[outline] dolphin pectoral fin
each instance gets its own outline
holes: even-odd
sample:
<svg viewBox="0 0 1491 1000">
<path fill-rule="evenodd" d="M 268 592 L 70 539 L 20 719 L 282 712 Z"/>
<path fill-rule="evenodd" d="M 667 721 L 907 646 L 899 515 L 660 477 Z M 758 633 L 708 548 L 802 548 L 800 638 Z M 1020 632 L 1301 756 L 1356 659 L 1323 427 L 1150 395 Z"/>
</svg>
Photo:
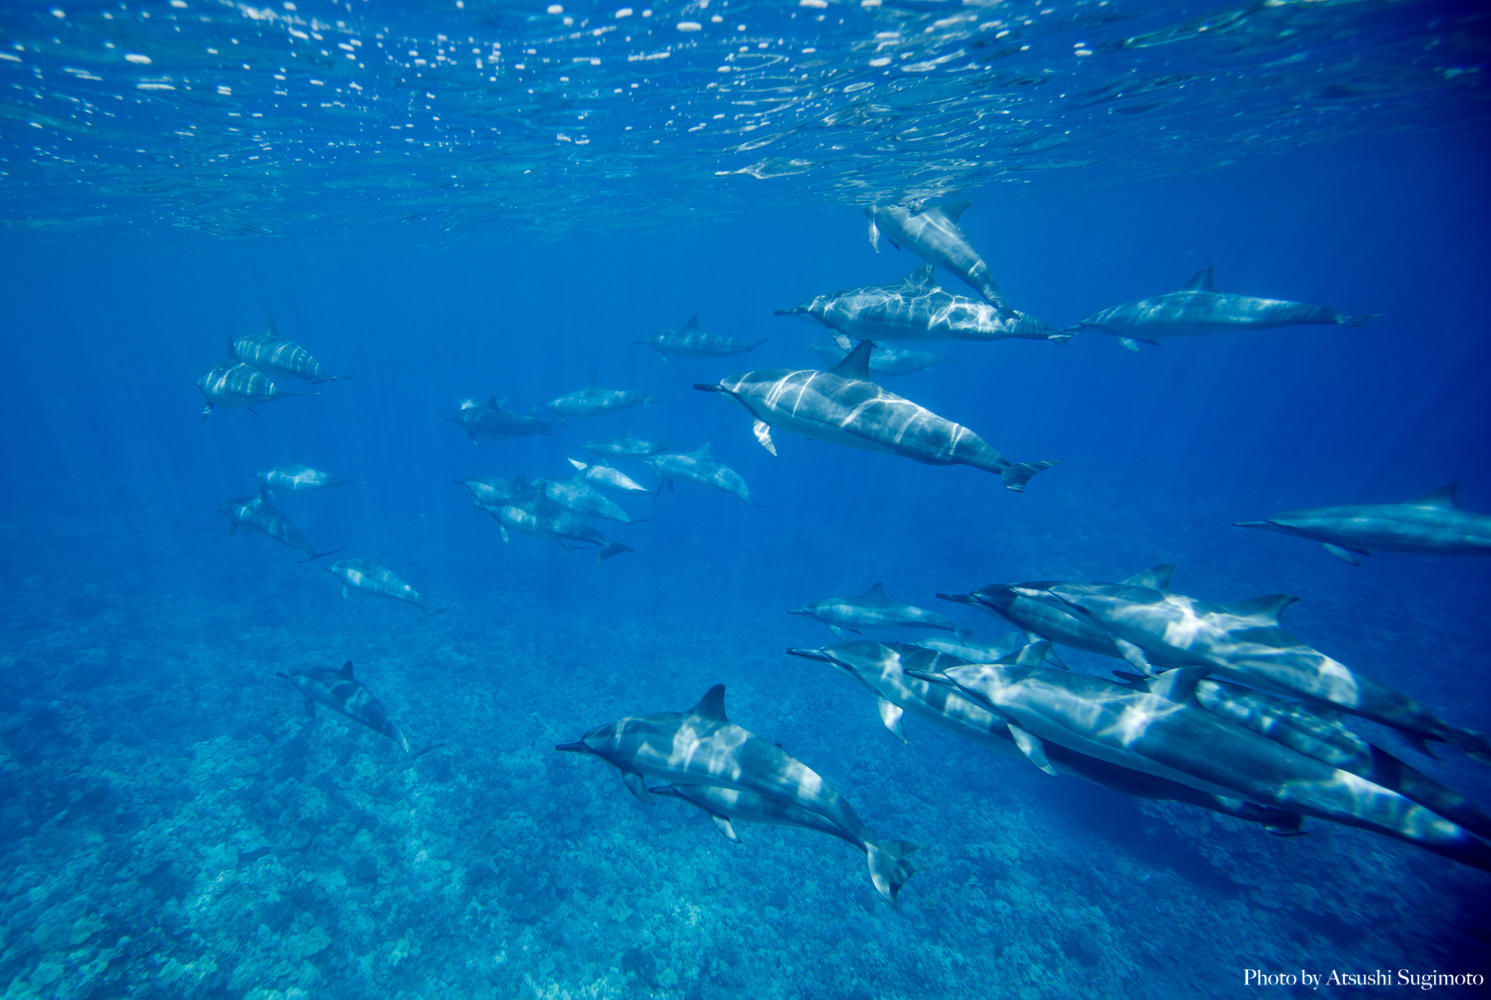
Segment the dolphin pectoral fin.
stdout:
<svg viewBox="0 0 1491 1000">
<path fill-rule="evenodd" d="M 722 815 L 711 813 L 709 815 L 715 826 L 726 839 L 733 842 L 740 843 L 740 839 L 734 829 L 730 818 Z"/>
<path fill-rule="evenodd" d="M 510 536 L 506 526 L 502 526 L 499 528 L 502 540 L 505 544 L 510 543 Z"/>
<path fill-rule="evenodd" d="M 1200 669 L 1183 667 L 1166 670 L 1148 683 L 1149 693 L 1180 703 L 1189 700 L 1203 674 Z"/>
<path fill-rule="evenodd" d="M 903 732 L 902 719 L 904 714 L 903 709 L 882 696 L 877 695 L 877 711 L 882 722 L 885 726 L 903 745 L 909 743 Z"/>
<path fill-rule="evenodd" d="M 246 407 L 246 411 L 258 417 L 262 416 L 258 412 L 251 407 Z"/>
<path fill-rule="evenodd" d="M 847 633 L 845 629 L 835 625 L 829 625 L 828 627 L 833 634 L 842 641 L 853 641 Z"/>
<path fill-rule="evenodd" d="M 341 589 L 341 595 L 345 601 L 349 596 L 349 588 L 344 584 Z"/>
<path fill-rule="evenodd" d="M 1053 776 L 1060 776 L 1047 759 L 1042 740 L 1014 724 L 1010 723 L 1008 728 L 1017 746 L 1028 760 L 1043 771 Z"/>
<path fill-rule="evenodd" d="M 1133 338 L 1127 337 L 1119 337 L 1119 343 L 1127 350 L 1138 352 L 1140 349 L 1138 342 Z"/>
<path fill-rule="evenodd" d="M 641 774 L 634 772 L 622 772 L 623 780 L 628 790 L 637 798 L 645 804 L 654 804 L 654 800 L 647 787 L 645 778 Z"/>
<path fill-rule="evenodd" d="M 868 236 L 870 244 L 875 252 L 879 253 L 879 241 L 880 233 L 872 215 L 868 224 Z"/>
<path fill-rule="evenodd" d="M 753 432 L 760 445 L 775 457 L 777 453 L 771 437 L 771 427 L 764 421 L 758 418 L 753 421 Z"/>
<path fill-rule="evenodd" d="M 213 409 L 212 404 L 208 403 L 203 406 L 200 416 L 202 422 L 206 422 Z"/>
<path fill-rule="evenodd" d="M 313 720 L 316 718 L 315 703 L 308 695 L 304 699 L 304 704 L 308 717 Z"/>
<path fill-rule="evenodd" d="M 1363 565 L 1355 556 L 1359 555 L 1370 555 L 1370 553 L 1360 550 L 1351 549 L 1330 543 L 1323 543 L 1324 550 L 1334 557 L 1353 566 L 1359 567 Z"/>
<path fill-rule="evenodd" d="M 1148 660 L 1143 650 L 1139 647 L 1126 639 L 1115 637 L 1113 641 L 1124 659 L 1137 669 L 1149 676 L 1157 676 L 1157 672 L 1153 666 Z"/>
</svg>

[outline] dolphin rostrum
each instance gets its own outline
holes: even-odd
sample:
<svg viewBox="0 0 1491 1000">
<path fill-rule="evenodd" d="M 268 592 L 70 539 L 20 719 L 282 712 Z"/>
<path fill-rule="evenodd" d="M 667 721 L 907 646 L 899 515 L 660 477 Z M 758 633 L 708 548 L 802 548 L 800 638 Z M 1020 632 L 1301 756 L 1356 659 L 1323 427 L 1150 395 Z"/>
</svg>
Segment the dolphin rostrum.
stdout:
<svg viewBox="0 0 1491 1000">
<path fill-rule="evenodd" d="M 272 313 L 264 330 L 259 334 L 243 336 L 232 342 L 232 351 L 239 360 L 252 365 L 272 376 L 281 376 L 315 384 L 361 377 L 357 376 L 334 376 L 327 374 L 316 359 L 297 343 L 278 336 Z"/>
<path fill-rule="evenodd" d="M 862 340 L 842 363 L 827 371 L 778 369 L 731 375 L 716 384 L 696 384 L 695 389 L 725 394 L 752 414 L 755 438 L 772 454 L 776 454 L 770 431 L 775 428 L 868 451 L 899 455 L 930 465 L 962 464 L 1000 475 L 1007 488 L 1020 492 L 1032 476 L 1057 464 L 1054 460 L 1028 464 L 1011 462 L 973 432 L 883 388 L 869 379 L 868 361 L 874 342 Z"/>
<path fill-rule="evenodd" d="M 608 465 L 603 459 L 599 464 L 588 464 L 570 458 L 569 463 L 577 469 L 588 482 L 597 488 L 619 495 L 656 495 L 656 491 L 647 489 L 634 481 L 623 472 Z"/>
<path fill-rule="evenodd" d="M 1058 331 L 1039 319 L 1004 305 L 996 305 L 948 292 L 937 285 L 933 277 L 934 265 L 927 263 L 899 283 L 850 289 L 813 297 L 793 309 L 776 310 L 776 316 L 803 316 L 851 338 L 884 341 L 994 341 L 1006 339 L 1049 340 L 1064 344 L 1071 340 L 1070 334 Z"/>
<path fill-rule="evenodd" d="M 1031 763 L 1049 770 L 1046 747 L 1055 744 L 1224 797 L 1237 795 L 1258 804 L 1366 829 L 1399 839 L 1474 867 L 1491 871 L 1491 848 L 1458 825 L 1390 789 L 1290 748 L 1201 707 L 1193 692 L 1201 671 L 1176 667 L 1138 688 L 1077 672 L 1037 667 L 1041 653 L 1026 649 L 1010 663 L 952 665 L 933 671 L 911 670 L 912 676 L 954 686 L 1006 721 L 1013 737 Z"/>
<path fill-rule="evenodd" d="M 751 351 L 765 341 L 748 342 L 703 331 L 698 327 L 698 317 L 694 314 L 683 327 L 659 331 L 635 343 L 651 346 L 667 362 L 669 355 L 684 358 L 712 358 L 723 357 Z"/>
<path fill-rule="evenodd" d="M 194 383 L 204 396 L 204 407 L 200 415 L 204 423 L 215 407 L 251 409 L 254 405 L 290 396 L 302 396 L 315 394 L 282 391 L 259 369 L 235 358 L 230 340 L 228 358 L 200 376 Z"/>
<path fill-rule="evenodd" d="M 1451 483 L 1399 504 L 1375 504 L 1317 508 L 1286 512 L 1261 521 L 1237 522 L 1234 526 L 1259 528 L 1322 542 L 1328 553 L 1356 567 L 1361 565 L 1357 555 L 1370 555 L 1370 550 L 1443 555 L 1491 555 L 1491 516 L 1462 510 L 1458 501 L 1458 484 Z"/>
<path fill-rule="evenodd" d="M 869 236 L 872 247 L 878 252 L 880 235 L 884 235 L 897 249 L 907 249 L 931 264 L 942 266 L 969 284 L 991 305 L 1003 305 L 1002 295 L 985 262 L 969 242 L 959 226 L 959 218 L 970 202 L 960 201 L 918 212 L 899 205 L 866 208 L 869 221 Z"/>
<path fill-rule="evenodd" d="M 688 712 L 632 716 L 589 730 L 578 742 L 557 745 L 556 750 L 594 755 L 618 769 L 629 792 L 645 803 L 653 802 L 647 783 L 649 778 L 681 785 L 708 785 L 745 792 L 815 814 L 847 835 L 866 853 L 872 881 L 879 892 L 892 904 L 908 871 L 902 867 L 903 858 L 918 846 L 903 841 L 877 841 L 847 801 L 817 773 L 775 745 L 730 722 L 724 710 L 724 685 L 716 685 Z"/>
<path fill-rule="evenodd" d="M 231 536 L 241 527 L 264 535 L 292 548 L 306 553 L 308 558 L 299 562 L 306 563 L 338 551 L 318 552 L 287 516 L 269 503 L 265 488 L 261 485 L 258 495 L 251 497 L 241 497 L 230 500 L 219 510 L 228 518 Z"/>
<path fill-rule="evenodd" d="M 825 663 L 867 688 L 875 697 L 880 721 L 901 743 L 907 743 L 902 718 L 908 713 L 1011 757 L 1025 759 L 1006 721 L 954 687 L 932 682 L 907 672 L 935 673 L 947 666 L 963 664 L 965 660 L 908 644 L 857 641 L 816 649 L 788 649 L 788 654 Z M 1204 792 L 1178 782 L 1080 753 L 1054 743 L 1045 745 L 1046 760 L 1057 773 L 1073 775 L 1133 797 L 1179 801 L 1261 824 L 1281 837 L 1299 834 L 1299 814 L 1259 806 L 1237 797 Z"/>
<path fill-rule="evenodd" d="M 370 597 L 399 601 L 413 605 L 425 612 L 427 621 L 445 612 L 448 608 L 432 610 L 414 588 L 392 571 L 382 566 L 382 554 L 369 559 L 349 559 L 336 562 L 328 570 L 342 583 L 342 596 L 346 599 L 352 590 Z"/>
<path fill-rule="evenodd" d="M 289 682 L 304 695 L 306 709 L 311 718 L 315 719 L 315 704 L 319 703 L 351 720 L 389 738 L 414 759 L 444 744 L 437 744 L 414 752 L 407 737 L 387 713 L 384 707 L 353 674 L 353 662 L 348 660 L 339 670 L 328 668 L 311 668 L 289 674 L 279 673 L 275 675 Z"/>
<path fill-rule="evenodd" d="M 1138 342 L 1157 343 L 1157 338 L 1197 335 L 1243 330 L 1267 329 L 1298 325 L 1338 325 L 1360 328 L 1371 315 L 1349 315 L 1318 305 L 1217 292 L 1213 280 L 1213 267 L 1208 267 L 1195 274 L 1182 290 L 1105 309 L 1086 318 L 1064 332 L 1071 333 L 1106 333 L 1118 337 L 1121 344 L 1131 350 L 1139 350 Z"/>
<path fill-rule="evenodd" d="M 542 495 L 535 496 L 485 508 L 498 521 L 504 543 L 510 542 L 509 529 L 535 537 L 551 539 L 557 542 L 568 552 L 577 544 L 598 546 L 598 562 L 602 563 L 612 556 L 635 550 L 619 542 L 609 542 L 600 531 L 580 517 Z"/>
<path fill-rule="evenodd" d="M 642 458 L 670 451 L 677 446 L 671 443 L 643 440 L 634 437 L 629 428 L 621 438 L 603 439 L 596 439 L 586 442 L 582 447 L 598 455 L 609 458 Z"/>
<path fill-rule="evenodd" d="M 293 455 L 291 462 L 255 474 L 273 497 L 276 490 L 292 493 L 299 493 L 338 488 L 345 485 L 360 484 L 360 481 L 337 478 L 326 472 L 312 468 L 298 461 Z"/>
<path fill-rule="evenodd" d="M 892 377 L 921 371 L 952 360 L 926 351 L 904 349 L 879 345 L 872 350 L 869 362 L 870 375 Z M 842 333 L 833 338 L 805 345 L 831 366 L 842 362 L 853 349 L 853 343 Z"/>
<path fill-rule="evenodd" d="M 537 405 L 528 417 L 504 410 L 502 406 L 507 400 L 497 400 L 493 395 L 485 405 L 476 399 L 466 399 L 461 402 L 459 410 L 447 420 L 458 424 L 467 432 L 473 445 L 483 437 L 495 440 L 501 440 L 538 434 L 551 434 L 554 421 L 543 421 L 536 416 Z"/>
<path fill-rule="evenodd" d="M 479 516 L 483 508 L 498 506 L 516 500 L 520 500 L 530 495 L 530 490 L 525 484 L 523 474 L 512 480 L 506 480 L 499 477 L 469 477 L 464 480 L 451 480 L 454 484 L 464 487 L 472 497 Z"/>
<path fill-rule="evenodd" d="M 828 626 L 838 638 L 848 640 L 845 630 L 857 632 L 861 629 L 915 628 L 938 629 L 963 634 L 963 630 L 951 620 L 939 614 L 914 606 L 893 601 L 887 597 L 882 583 L 877 583 L 868 591 L 859 597 L 833 597 L 810 603 L 790 614 L 813 618 Z"/>
<path fill-rule="evenodd" d="M 581 419 L 594 417 L 630 408 L 639 405 L 650 406 L 665 400 L 638 390 L 623 390 L 603 389 L 598 386 L 597 376 L 593 375 L 585 388 L 556 398 L 543 404 L 564 419 Z"/>
<path fill-rule="evenodd" d="M 659 493 L 664 482 L 672 489 L 674 480 L 680 479 L 705 485 L 736 496 L 745 502 L 752 503 L 746 482 L 735 470 L 714 460 L 710 452 L 710 442 L 707 440 L 694 452 L 657 454 L 643 459 L 644 463 L 650 466 L 659 479 Z"/>
</svg>

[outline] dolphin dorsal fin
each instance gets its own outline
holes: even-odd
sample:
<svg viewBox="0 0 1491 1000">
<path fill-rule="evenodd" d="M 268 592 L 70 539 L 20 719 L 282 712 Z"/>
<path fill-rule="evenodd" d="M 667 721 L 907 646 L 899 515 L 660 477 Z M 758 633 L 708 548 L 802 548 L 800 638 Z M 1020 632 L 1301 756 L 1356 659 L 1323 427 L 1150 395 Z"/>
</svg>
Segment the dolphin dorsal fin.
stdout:
<svg viewBox="0 0 1491 1000">
<path fill-rule="evenodd" d="M 709 689 L 688 714 L 716 722 L 727 724 L 730 723 L 725 713 L 724 702 L 725 685 L 717 684 Z"/>
<path fill-rule="evenodd" d="M 1014 660 L 1014 665 L 1019 666 L 1037 667 L 1042 666 L 1047 653 L 1051 647 L 1051 641 L 1042 639 L 1028 644 L 1019 650 Z"/>
<path fill-rule="evenodd" d="M 698 315 L 694 313 L 689 319 L 685 325 L 684 329 L 698 329 Z"/>
<path fill-rule="evenodd" d="M 353 679 L 353 662 L 349 660 L 344 663 L 342 667 L 338 672 L 340 676 L 349 679 Z"/>
<path fill-rule="evenodd" d="M 1446 509 L 1459 509 L 1458 494 L 1459 483 L 1449 483 L 1404 503 L 1409 506 L 1430 507 Z"/>
<path fill-rule="evenodd" d="M 1176 567 L 1172 564 L 1166 564 L 1150 568 L 1123 581 L 1123 585 L 1163 591 L 1168 591 L 1171 577 Z"/>
<path fill-rule="evenodd" d="M 710 451 L 711 439 L 707 439 L 700 447 L 690 454 L 694 457 L 713 458 Z"/>
<path fill-rule="evenodd" d="M 936 287 L 934 277 L 935 266 L 931 263 L 926 263 L 910 274 L 903 282 L 903 288 L 910 290 L 924 290 Z"/>
<path fill-rule="evenodd" d="M 622 440 L 632 440 L 632 433 L 629 427 L 622 436 Z"/>
<path fill-rule="evenodd" d="M 955 225 L 959 222 L 962 213 L 968 208 L 971 203 L 967 201 L 956 201 L 928 210 L 925 214 L 931 215 L 936 214 L 942 215 Z"/>
<path fill-rule="evenodd" d="M 499 409 L 501 405 L 494 395 L 490 395 L 488 403 L 488 408 L 493 409 Z"/>
<path fill-rule="evenodd" d="M 266 337 L 274 339 L 279 338 L 273 312 L 271 311 L 268 315 L 265 331 Z"/>
<path fill-rule="evenodd" d="M 869 363 L 871 352 L 876 345 L 871 340 L 862 340 L 843 360 L 828 371 L 831 373 L 845 378 L 865 381 L 869 381 Z"/>
<path fill-rule="evenodd" d="M 1285 608 L 1296 602 L 1299 598 L 1285 594 L 1274 594 L 1220 605 L 1224 610 L 1241 617 L 1261 618 L 1273 625 L 1278 625 L 1279 616 Z"/>
<path fill-rule="evenodd" d="M 1147 686 L 1150 693 L 1177 702 L 1184 702 L 1190 698 L 1204 672 L 1195 668 L 1174 668 L 1165 671 L 1149 681 Z"/>
<path fill-rule="evenodd" d="M 232 336 L 231 335 L 226 338 L 227 356 L 228 359 L 239 360 L 237 355 Z"/>
<path fill-rule="evenodd" d="M 878 582 L 861 597 L 862 600 L 882 601 L 889 602 L 889 600 L 884 589 L 883 583 Z"/>
<path fill-rule="evenodd" d="M 1214 282 L 1214 267 L 1209 266 L 1196 273 L 1185 285 L 1183 290 L 1190 291 L 1215 292 L 1216 288 Z"/>
<path fill-rule="evenodd" d="M 269 500 L 267 489 L 262 480 L 259 486 L 258 495 L 255 502 L 259 503 L 268 504 Z"/>
</svg>

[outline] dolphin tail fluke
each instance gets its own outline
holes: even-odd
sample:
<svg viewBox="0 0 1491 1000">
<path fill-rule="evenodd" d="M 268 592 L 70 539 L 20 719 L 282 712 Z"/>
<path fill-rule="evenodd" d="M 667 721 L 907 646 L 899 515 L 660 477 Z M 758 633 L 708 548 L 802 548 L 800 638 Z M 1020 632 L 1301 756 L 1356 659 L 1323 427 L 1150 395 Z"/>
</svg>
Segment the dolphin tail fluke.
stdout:
<svg viewBox="0 0 1491 1000">
<path fill-rule="evenodd" d="M 338 375 L 334 376 L 326 376 L 324 381 L 329 382 L 361 378 L 361 375 Z"/>
<path fill-rule="evenodd" d="M 900 889 L 922 867 L 907 856 L 923 846 L 909 841 L 890 840 L 881 842 L 870 841 L 866 844 L 867 858 L 872 881 L 878 891 L 895 907 Z"/>
<path fill-rule="evenodd" d="M 621 543 L 613 542 L 602 547 L 598 552 L 598 562 L 602 564 L 611 557 L 623 553 L 634 552 L 635 550 Z"/>
<path fill-rule="evenodd" d="M 204 406 L 199 417 L 204 424 L 214 409 L 211 404 L 207 402 Z"/>
<path fill-rule="evenodd" d="M 1386 315 L 1382 313 L 1369 314 L 1343 315 L 1338 321 L 1338 325 L 1344 326 L 1355 329 L 1361 329 L 1367 320 Z"/>
<path fill-rule="evenodd" d="M 336 549 L 318 553 L 313 553 L 308 559 L 298 561 L 299 564 L 305 564 L 341 551 L 345 546 Z"/>
<path fill-rule="evenodd" d="M 445 607 L 428 612 L 422 624 L 427 623 L 436 617 L 445 613 L 451 608 Z"/>
<path fill-rule="evenodd" d="M 427 746 L 417 751 L 410 752 L 407 756 L 402 765 L 403 768 L 408 768 L 421 757 L 430 752 L 445 746 L 443 742 Z"/>
<path fill-rule="evenodd" d="M 1047 340 L 1064 346 L 1069 344 L 1072 338 L 1072 334 L 1065 332 L 1058 332 L 1047 335 Z"/>
<path fill-rule="evenodd" d="M 1491 765 L 1491 745 L 1483 735 L 1477 732 L 1446 727 L 1446 731 L 1439 738 L 1459 749 L 1469 757 L 1482 764 Z M 1420 744 L 1424 751 L 1428 753 L 1427 745 Z"/>
<path fill-rule="evenodd" d="M 1032 463 L 1016 463 L 1004 469 L 1000 474 L 1006 488 L 1018 492 L 1023 492 L 1025 485 L 1034 475 L 1060 464 L 1061 460 L 1051 460 Z"/>
</svg>

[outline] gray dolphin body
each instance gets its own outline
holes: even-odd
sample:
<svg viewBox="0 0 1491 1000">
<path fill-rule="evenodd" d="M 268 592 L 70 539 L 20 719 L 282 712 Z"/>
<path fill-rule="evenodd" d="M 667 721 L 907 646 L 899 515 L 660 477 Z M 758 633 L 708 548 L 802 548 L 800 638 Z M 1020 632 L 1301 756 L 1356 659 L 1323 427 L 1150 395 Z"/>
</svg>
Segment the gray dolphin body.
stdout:
<svg viewBox="0 0 1491 1000">
<path fill-rule="evenodd" d="M 848 640 L 843 630 L 903 628 L 937 629 L 961 633 L 959 626 L 945 616 L 914 606 L 893 601 L 888 598 L 882 583 L 877 583 L 868 591 L 859 597 L 834 597 L 810 603 L 790 614 L 813 618 L 828 626 L 837 637 Z"/>
<path fill-rule="evenodd" d="M 724 685 L 716 685 L 688 712 L 632 716 L 589 730 L 578 742 L 558 745 L 558 751 L 592 754 L 618 769 L 628 790 L 641 801 L 651 804 L 648 778 L 680 785 L 705 785 L 741 791 L 811 813 L 827 821 L 866 851 L 873 884 L 892 903 L 908 873 L 902 866 L 903 858 L 917 847 L 901 841 L 877 841 L 848 802 L 817 773 L 775 745 L 730 722 L 724 711 Z"/>
<path fill-rule="evenodd" d="M 643 458 L 670 451 L 676 446 L 671 443 L 645 440 L 634 437 L 629 428 L 621 438 L 603 439 L 594 439 L 585 443 L 582 447 L 598 455 L 608 458 Z"/>
<path fill-rule="evenodd" d="M 1462 510 L 1458 501 L 1458 484 L 1448 484 L 1403 503 L 1314 508 L 1287 512 L 1261 521 L 1239 522 L 1234 526 L 1259 528 L 1322 542 L 1328 553 L 1350 564 L 1360 566 L 1357 555 L 1369 555 L 1371 550 L 1440 555 L 1491 555 L 1491 516 Z"/>
<path fill-rule="evenodd" d="M 532 415 L 525 416 L 505 410 L 501 407 L 507 400 L 497 400 L 493 395 L 485 405 L 476 399 L 463 400 L 458 411 L 446 420 L 459 424 L 467 432 L 473 444 L 477 444 L 481 438 L 502 440 L 538 434 L 551 434 L 554 421 L 543 421 L 536 416 L 537 406 Z"/>
<path fill-rule="evenodd" d="M 979 639 L 970 633 L 953 638 L 935 637 L 918 641 L 912 644 L 920 648 L 953 656 L 971 663 L 996 662 L 1023 646 L 1025 641 L 992 641 Z M 1057 661 L 1052 665 L 1065 666 Z"/>
<path fill-rule="evenodd" d="M 201 418 L 204 422 L 216 407 L 249 409 L 257 404 L 273 401 L 290 396 L 302 396 L 311 394 L 281 391 L 272 380 L 256 367 L 240 361 L 231 355 L 230 343 L 230 357 L 200 376 L 194 383 L 205 398 Z"/>
<path fill-rule="evenodd" d="M 961 201 L 914 213 L 902 205 L 866 208 L 869 221 L 869 236 L 872 247 L 879 251 L 879 237 L 883 234 L 896 248 L 909 250 L 929 263 L 942 266 L 969 284 L 989 303 L 996 306 L 1003 305 L 1002 295 L 985 262 L 969 242 L 959 226 L 959 218 L 970 203 Z"/>
<path fill-rule="evenodd" d="M 388 715 L 384 706 L 353 675 L 353 664 L 348 660 L 340 670 L 325 668 L 312 668 L 290 674 L 277 673 L 277 676 L 287 680 L 303 694 L 308 715 L 315 718 L 315 705 L 318 703 L 368 728 L 389 738 L 407 754 L 412 752 L 408 738 Z"/>
<path fill-rule="evenodd" d="M 1418 738 L 1448 742 L 1483 763 L 1491 763 L 1491 746 L 1481 734 L 1450 725 L 1405 694 L 1359 674 L 1299 640 L 1279 625 L 1278 614 L 1297 599 L 1287 595 L 1273 595 L 1227 604 L 1211 604 L 1165 590 L 1121 584 L 1058 583 L 1042 590 L 1019 588 L 1021 595 L 1053 604 L 1108 632 L 1124 658 L 1147 674 L 1156 674 L 1155 660 L 1163 666 L 1193 666 L 1270 691 L 1296 697 L 1376 721 Z"/>
<path fill-rule="evenodd" d="M 700 330 L 696 315 L 691 317 L 684 327 L 659 331 L 636 343 L 652 347 L 666 362 L 670 356 L 685 358 L 719 358 L 750 351 L 766 341 L 748 342 Z"/>
<path fill-rule="evenodd" d="M 869 379 L 868 361 L 874 342 L 862 340 L 844 361 L 829 371 L 780 369 L 731 375 L 717 384 L 695 384 L 696 389 L 724 394 L 752 413 L 755 437 L 770 453 L 776 454 L 770 431 L 777 428 L 812 439 L 824 440 L 863 450 L 903 456 L 925 464 L 940 465 L 962 464 L 1000 475 L 1006 487 L 1020 492 L 1031 477 L 1058 462 L 1012 463 L 973 432 L 883 388 Z"/>
<path fill-rule="evenodd" d="M 544 496 L 534 496 L 487 509 L 500 525 L 503 542 L 510 542 L 509 529 L 534 537 L 554 540 L 569 552 L 576 544 L 598 546 L 598 562 L 602 563 L 612 556 L 635 550 L 621 543 L 609 542 L 599 530 L 575 514 Z"/>
<path fill-rule="evenodd" d="M 608 465 L 603 461 L 598 464 L 588 464 L 569 458 L 570 463 L 582 474 L 586 481 L 595 487 L 621 496 L 638 495 L 655 496 L 656 491 L 647 489 L 634 481 L 623 472 Z"/>
<path fill-rule="evenodd" d="M 1309 756 L 1212 713 L 1198 703 L 1193 691 L 1200 672 L 1179 667 L 1139 687 L 1125 686 L 1090 675 L 1019 664 L 968 664 L 912 674 L 935 682 L 950 683 L 1007 722 L 1023 753 L 1039 766 L 1046 762 L 1046 746 L 1052 743 L 1224 797 L 1239 795 L 1255 803 L 1366 829 L 1390 836 L 1483 870 L 1491 870 L 1491 848 L 1458 825 L 1390 789 Z"/>
<path fill-rule="evenodd" d="M 736 496 L 745 502 L 751 503 L 749 489 L 743 478 L 734 470 L 714 460 L 710 452 L 710 441 L 706 442 L 693 452 L 657 454 L 642 460 L 653 469 L 660 481 L 659 492 L 663 483 L 668 484 L 671 491 L 673 481 L 680 479 L 711 487 Z"/>
<path fill-rule="evenodd" d="M 375 598 L 397 601 L 413 605 L 426 613 L 426 621 L 445 612 L 446 608 L 432 610 L 413 587 L 392 571 L 382 566 L 381 554 L 371 559 L 349 559 L 336 562 L 328 570 L 342 583 L 342 595 L 345 599 L 353 591 Z"/>
<path fill-rule="evenodd" d="M 339 488 L 345 485 L 360 484 L 360 481 L 338 478 L 325 471 L 314 469 L 292 458 L 291 463 L 254 474 L 270 492 L 271 497 L 276 490 L 292 493 L 300 493 Z"/>
<path fill-rule="evenodd" d="M 921 371 L 952 360 L 926 351 L 912 350 L 877 345 L 871 352 L 868 368 L 871 376 L 897 376 Z M 820 341 L 805 345 L 831 366 L 841 363 L 853 349 L 853 344 L 841 333 L 836 338 Z"/>
<path fill-rule="evenodd" d="M 828 664 L 865 687 L 876 697 L 878 715 L 886 728 L 902 743 L 909 743 L 903 729 L 903 715 L 910 714 L 1011 757 L 1025 759 L 1005 719 L 954 687 L 907 673 L 935 674 L 948 667 L 966 664 L 965 660 L 913 645 L 859 641 L 832 645 L 822 649 L 789 649 L 788 654 Z M 1073 775 L 1133 797 L 1179 801 L 1258 823 L 1281 836 L 1299 832 L 1299 814 L 1259 806 L 1234 796 L 1221 796 L 1072 750 L 1058 744 L 1045 745 L 1046 761 L 1057 773 Z"/>
<path fill-rule="evenodd" d="M 599 388 L 597 376 L 593 375 L 585 388 L 556 398 L 545 403 L 546 407 L 566 419 L 585 419 L 623 410 L 639 405 L 650 406 L 665 400 L 638 390 L 616 390 Z"/>
<path fill-rule="evenodd" d="M 994 341 L 1006 339 L 1050 340 L 1066 344 L 1071 337 L 1034 317 L 1004 305 L 995 305 L 945 291 L 933 279 L 934 266 L 928 263 L 899 283 L 850 289 L 814 297 L 793 308 L 775 311 L 778 316 L 799 316 L 816 321 L 850 338 L 883 341 Z"/>
<path fill-rule="evenodd" d="M 509 481 L 498 477 L 469 477 L 463 480 L 452 480 L 453 484 L 461 486 L 467 490 L 472 498 L 479 515 L 485 507 L 500 506 L 515 500 L 520 500 L 530 495 L 530 490 L 525 484 L 523 474 Z"/>
<path fill-rule="evenodd" d="M 601 518 L 630 524 L 633 520 L 626 510 L 599 490 L 582 473 L 569 478 L 560 480 L 543 479 L 535 482 L 535 488 L 549 500 L 576 514 Z"/>
<path fill-rule="evenodd" d="M 289 547 L 306 553 L 308 558 L 300 562 L 306 563 L 338 551 L 317 552 L 308 540 L 286 515 L 270 504 L 263 486 L 255 497 L 239 497 L 229 501 L 220 511 L 228 518 L 231 536 L 241 527 L 269 537 Z"/>
<path fill-rule="evenodd" d="M 1268 329 L 1296 325 L 1341 325 L 1359 329 L 1371 316 L 1367 315 L 1349 315 L 1318 305 L 1216 292 L 1212 267 L 1207 267 L 1195 275 L 1182 290 L 1105 309 L 1086 318 L 1065 333 L 1107 333 L 1115 336 L 1129 350 L 1139 350 L 1138 341 L 1154 343 L 1160 338 L 1201 335 L 1242 330 Z"/>
<path fill-rule="evenodd" d="M 278 335 L 272 313 L 264 330 L 258 334 L 245 336 L 232 341 L 232 350 L 237 358 L 260 369 L 270 375 L 297 379 L 304 382 L 316 384 L 360 377 L 329 375 L 312 355 L 298 344 Z"/>
</svg>

